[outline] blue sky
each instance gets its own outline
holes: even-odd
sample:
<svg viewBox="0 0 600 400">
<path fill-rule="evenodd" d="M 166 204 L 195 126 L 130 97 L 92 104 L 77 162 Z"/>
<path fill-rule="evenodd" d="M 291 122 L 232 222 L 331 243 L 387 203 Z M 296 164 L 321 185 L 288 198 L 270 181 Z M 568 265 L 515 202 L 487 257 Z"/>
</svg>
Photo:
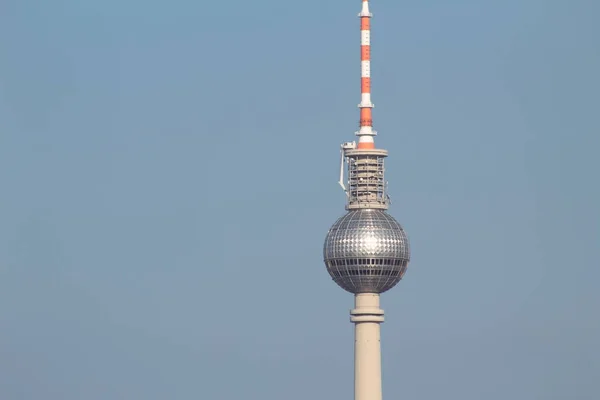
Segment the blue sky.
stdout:
<svg viewBox="0 0 600 400">
<path fill-rule="evenodd" d="M 7 0 L 0 7 L 0 188 L 0 398 L 9 400 L 182 399 L 352 399 L 353 330 L 347 315 L 353 299 L 329 279 L 321 260 L 322 242 L 329 226 L 343 213 L 344 197 L 336 183 L 340 142 L 355 139 L 359 99 L 359 1 L 292 2 L 88 0 Z M 598 246 L 600 238 L 599 132 L 600 124 L 600 29 L 597 22 L 600 4 L 592 0 L 418 1 L 373 0 L 373 116 L 380 146 L 390 150 L 387 171 L 393 203 L 390 211 L 403 225 L 411 238 L 412 260 L 404 280 L 381 298 L 387 319 L 382 328 L 385 399 L 599 399 L 600 345 Z"/>
</svg>

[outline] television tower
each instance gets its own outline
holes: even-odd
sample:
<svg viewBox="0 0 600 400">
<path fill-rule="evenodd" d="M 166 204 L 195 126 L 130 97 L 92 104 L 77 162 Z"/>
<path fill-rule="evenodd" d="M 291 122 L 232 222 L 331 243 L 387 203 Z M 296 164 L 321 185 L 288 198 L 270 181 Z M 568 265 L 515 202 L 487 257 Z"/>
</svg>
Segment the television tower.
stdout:
<svg viewBox="0 0 600 400">
<path fill-rule="evenodd" d="M 350 321 L 355 324 L 355 372 L 354 376 L 355 400 L 382 400 L 380 326 L 384 319 L 384 312 L 380 307 L 380 294 L 392 288 L 402 279 L 410 259 L 408 238 L 400 224 L 386 212 L 389 206 L 389 198 L 384 173 L 384 161 L 388 154 L 387 150 L 375 148 L 372 115 L 370 59 L 370 24 L 371 16 L 368 0 L 363 0 L 359 15 L 361 23 L 361 93 L 359 129 L 356 133 L 359 142 L 346 142 L 341 145 L 340 176 L 339 183 L 345 191 L 347 199 L 346 206 L 347 213 L 338 219 L 329 230 L 324 243 L 324 261 L 330 275 L 339 286 L 355 295 L 355 307 L 350 312 Z M 345 166 L 347 171 L 346 180 L 344 176 Z"/>
</svg>

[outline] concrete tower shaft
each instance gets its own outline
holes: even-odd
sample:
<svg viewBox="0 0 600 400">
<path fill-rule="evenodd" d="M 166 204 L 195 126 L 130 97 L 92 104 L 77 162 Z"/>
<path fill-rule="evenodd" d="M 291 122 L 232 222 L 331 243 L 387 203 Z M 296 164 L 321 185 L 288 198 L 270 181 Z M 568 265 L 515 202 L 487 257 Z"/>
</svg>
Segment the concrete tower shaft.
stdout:
<svg viewBox="0 0 600 400">
<path fill-rule="evenodd" d="M 380 332 L 380 325 L 384 320 L 384 312 L 379 306 L 379 294 L 357 294 L 355 297 L 355 308 L 351 310 L 351 320 L 355 325 L 355 400 L 382 400 L 381 355 Z"/>
</svg>

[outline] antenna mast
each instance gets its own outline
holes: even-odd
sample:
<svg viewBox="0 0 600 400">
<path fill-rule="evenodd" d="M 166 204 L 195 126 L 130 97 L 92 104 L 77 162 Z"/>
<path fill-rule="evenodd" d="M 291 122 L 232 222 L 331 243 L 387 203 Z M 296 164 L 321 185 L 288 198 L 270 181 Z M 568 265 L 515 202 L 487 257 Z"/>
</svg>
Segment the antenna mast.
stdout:
<svg viewBox="0 0 600 400">
<path fill-rule="evenodd" d="M 346 142 L 341 145 L 340 185 L 346 193 L 347 197 L 346 210 L 358 209 L 387 209 L 389 205 L 389 198 L 384 177 L 384 160 L 388 154 L 386 150 L 375 148 L 374 137 L 377 133 L 373 130 L 371 92 L 370 50 L 370 21 L 372 17 L 369 8 L 369 0 L 362 0 L 362 11 L 359 13 L 361 34 L 361 96 L 359 129 L 356 133 L 358 137 L 358 143 L 352 142 Z M 347 163 L 347 184 L 344 184 L 344 164 Z"/>
<path fill-rule="evenodd" d="M 369 8 L 369 4 L 368 0 L 363 0 L 362 5 L 362 9 L 358 16 L 360 17 L 361 41 L 361 102 L 358 106 L 360 109 L 360 114 L 359 131 L 355 133 L 359 138 L 357 149 L 375 149 L 374 138 L 376 133 L 373 129 L 372 112 L 373 104 L 371 101 L 371 77 L 370 64 L 371 60 L 370 31 L 370 21 L 372 17 Z"/>
</svg>

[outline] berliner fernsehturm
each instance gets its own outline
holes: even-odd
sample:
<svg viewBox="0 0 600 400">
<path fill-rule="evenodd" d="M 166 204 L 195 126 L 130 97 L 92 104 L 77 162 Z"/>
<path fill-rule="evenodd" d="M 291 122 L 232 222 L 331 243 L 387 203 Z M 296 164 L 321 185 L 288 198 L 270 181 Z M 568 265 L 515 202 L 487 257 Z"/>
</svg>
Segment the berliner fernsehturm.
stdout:
<svg viewBox="0 0 600 400">
<path fill-rule="evenodd" d="M 407 268 L 410 256 L 408 239 L 401 225 L 387 213 L 389 202 L 385 177 L 384 161 L 388 151 L 375 148 L 372 115 L 370 59 L 370 13 L 368 0 L 363 0 L 359 15 L 361 23 L 361 94 L 358 142 L 346 142 L 341 145 L 340 183 L 346 194 L 347 200 L 346 207 L 347 213 L 338 219 L 329 230 L 324 243 L 324 261 L 330 275 L 339 286 L 355 295 L 355 307 L 350 312 L 350 321 L 355 324 L 355 400 L 382 400 L 380 326 L 384 319 L 384 312 L 380 307 L 380 294 L 394 287 L 402 278 Z M 343 178 L 346 165 L 347 177 Z"/>
</svg>

